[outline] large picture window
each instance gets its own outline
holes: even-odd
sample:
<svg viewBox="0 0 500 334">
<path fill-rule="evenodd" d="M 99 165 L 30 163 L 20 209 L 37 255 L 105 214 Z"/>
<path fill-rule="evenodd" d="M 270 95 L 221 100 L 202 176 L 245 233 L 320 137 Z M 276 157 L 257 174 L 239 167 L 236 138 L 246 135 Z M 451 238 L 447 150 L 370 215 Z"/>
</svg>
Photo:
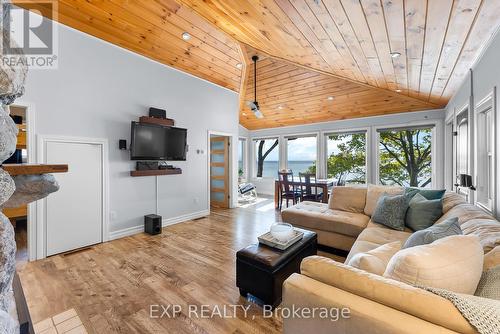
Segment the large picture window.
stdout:
<svg viewBox="0 0 500 334">
<path fill-rule="evenodd" d="M 276 178 L 279 167 L 279 150 L 278 145 L 279 141 L 278 138 L 268 138 L 264 139 L 254 139 L 255 165 L 255 177 L 263 177 Z"/>
<path fill-rule="evenodd" d="M 294 174 L 298 175 L 298 173 L 312 173 L 316 174 L 317 146 L 317 140 L 316 136 L 307 136 L 303 137 L 287 137 L 287 169 L 292 170 Z"/>
<path fill-rule="evenodd" d="M 390 129 L 378 130 L 379 134 L 379 182 L 384 185 L 414 186 L 417 187 L 432 187 L 432 165 L 431 161 L 432 145 L 432 126 L 424 126 L 422 127 L 402 129 Z"/>
<path fill-rule="evenodd" d="M 366 183 L 366 132 L 358 132 L 354 133 L 348 133 L 330 134 L 326 136 L 327 144 L 327 148 L 326 169 L 328 178 L 334 178 L 338 185 L 351 184 L 361 184 Z"/>
</svg>

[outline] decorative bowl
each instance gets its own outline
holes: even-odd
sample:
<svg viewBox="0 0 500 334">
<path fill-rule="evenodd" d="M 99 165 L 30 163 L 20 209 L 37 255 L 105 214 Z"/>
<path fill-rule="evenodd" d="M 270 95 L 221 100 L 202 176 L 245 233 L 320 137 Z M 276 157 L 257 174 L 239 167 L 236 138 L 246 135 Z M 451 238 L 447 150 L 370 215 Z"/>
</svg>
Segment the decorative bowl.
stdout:
<svg viewBox="0 0 500 334">
<path fill-rule="evenodd" d="M 291 224 L 285 223 L 277 223 L 272 225 L 270 231 L 272 236 L 278 240 L 282 242 L 285 242 L 292 238 L 294 234 L 293 233 L 293 227 Z"/>
</svg>

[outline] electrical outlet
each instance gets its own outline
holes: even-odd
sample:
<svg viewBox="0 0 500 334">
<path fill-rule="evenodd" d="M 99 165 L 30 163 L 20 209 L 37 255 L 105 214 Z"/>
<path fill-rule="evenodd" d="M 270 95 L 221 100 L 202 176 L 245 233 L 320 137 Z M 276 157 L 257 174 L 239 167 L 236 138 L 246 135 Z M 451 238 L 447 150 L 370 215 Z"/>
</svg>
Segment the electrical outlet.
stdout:
<svg viewBox="0 0 500 334">
<path fill-rule="evenodd" d="M 199 198 L 194 198 L 193 201 L 196 205 L 197 204 L 199 203 Z"/>
<path fill-rule="evenodd" d="M 110 218 L 112 221 L 116 220 L 117 216 L 117 212 L 115 211 L 110 211 Z"/>
</svg>

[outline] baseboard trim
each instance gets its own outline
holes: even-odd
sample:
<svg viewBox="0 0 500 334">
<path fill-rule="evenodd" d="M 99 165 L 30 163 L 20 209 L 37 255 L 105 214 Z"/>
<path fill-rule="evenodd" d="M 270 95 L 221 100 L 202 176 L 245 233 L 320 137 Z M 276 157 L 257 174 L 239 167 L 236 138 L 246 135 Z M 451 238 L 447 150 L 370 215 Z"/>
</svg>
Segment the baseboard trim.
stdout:
<svg viewBox="0 0 500 334">
<path fill-rule="evenodd" d="M 208 210 L 204 210 L 202 211 L 196 212 L 180 216 L 170 218 L 166 218 L 162 220 L 162 227 L 164 227 L 184 222 L 191 220 L 200 218 L 208 216 L 211 212 Z M 115 231 L 109 233 L 109 240 L 114 240 L 125 237 L 144 232 L 144 227 L 141 223 L 141 225 L 131 227 Z"/>
</svg>

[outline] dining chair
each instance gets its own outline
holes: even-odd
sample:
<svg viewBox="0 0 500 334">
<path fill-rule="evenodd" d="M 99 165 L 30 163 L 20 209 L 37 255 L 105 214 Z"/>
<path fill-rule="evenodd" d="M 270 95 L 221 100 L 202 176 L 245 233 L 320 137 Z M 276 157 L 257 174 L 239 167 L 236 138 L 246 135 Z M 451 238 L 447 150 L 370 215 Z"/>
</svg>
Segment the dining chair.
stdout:
<svg viewBox="0 0 500 334">
<path fill-rule="evenodd" d="M 278 209 L 281 210 L 282 206 L 282 202 L 285 198 L 287 207 L 289 207 L 289 201 L 292 200 L 294 205 L 300 200 L 301 196 L 301 192 L 298 186 L 293 184 L 293 173 L 290 169 L 285 171 L 278 171 L 279 194 L 279 198 Z"/>
<path fill-rule="evenodd" d="M 316 175 L 313 173 L 299 173 L 300 184 L 301 194 L 301 201 L 308 201 L 321 202 L 323 197 L 322 188 L 317 186 L 316 183 L 312 183 L 311 180 L 316 178 Z"/>
</svg>

